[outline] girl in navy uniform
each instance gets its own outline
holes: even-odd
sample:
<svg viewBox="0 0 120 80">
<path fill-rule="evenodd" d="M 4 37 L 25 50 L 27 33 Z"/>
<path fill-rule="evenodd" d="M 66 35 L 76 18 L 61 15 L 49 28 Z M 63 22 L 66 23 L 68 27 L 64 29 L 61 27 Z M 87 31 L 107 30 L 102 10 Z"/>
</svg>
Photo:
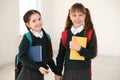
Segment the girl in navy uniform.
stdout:
<svg viewBox="0 0 120 80">
<path fill-rule="evenodd" d="M 67 18 L 65 27 L 65 31 L 63 31 L 63 34 L 66 30 L 67 31 L 66 48 L 65 48 L 63 44 L 62 39 L 61 40 L 59 48 L 59 51 L 56 59 L 57 65 L 56 71 L 57 70 L 55 77 L 56 80 L 62 80 L 62 74 L 63 66 L 64 64 L 64 69 L 63 80 L 91 80 L 91 59 L 93 59 L 97 54 L 97 42 L 94 28 L 93 27 L 93 22 L 92 24 L 90 13 L 88 9 L 84 7 L 84 5 L 80 3 L 75 3 L 71 8 L 69 11 L 68 16 Z M 72 40 L 72 36 L 85 37 L 87 37 L 90 30 L 92 31 L 92 33 L 91 38 L 89 42 L 87 42 L 87 44 L 86 48 L 81 47 L 77 42 L 73 41 L 70 40 Z M 70 57 L 70 52 L 71 48 L 72 50 L 76 50 L 81 56 L 85 57 L 85 60 L 71 60 Z"/>
<path fill-rule="evenodd" d="M 48 35 L 44 30 L 42 26 L 43 26 L 42 17 L 41 19 L 41 14 L 36 10 L 30 10 L 26 12 L 23 18 L 26 26 L 32 37 L 32 46 L 34 46 L 41 45 L 42 47 L 42 62 L 36 62 L 31 59 L 27 56 L 28 50 L 30 46 L 30 43 L 26 36 L 24 35 L 19 46 L 19 53 L 18 55 L 23 65 L 23 67 L 18 77 L 18 80 L 44 80 L 44 75 L 48 74 L 49 73 L 48 69 L 48 65 L 51 68 L 54 73 L 55 73 L 56 67 L 55 69 L 55 64 L 52 58 L 53 57 L 53 53 L 52 48 L 51 41 L 48 37 L 47 35 Z"/>
</svg>

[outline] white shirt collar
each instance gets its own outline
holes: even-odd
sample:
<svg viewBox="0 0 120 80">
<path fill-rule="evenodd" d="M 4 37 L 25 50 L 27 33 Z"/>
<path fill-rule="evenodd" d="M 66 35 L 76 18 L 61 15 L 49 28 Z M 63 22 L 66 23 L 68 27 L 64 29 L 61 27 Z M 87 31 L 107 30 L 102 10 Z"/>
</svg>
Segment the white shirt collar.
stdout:
<svg viewBox="0 0 120 80">
<path fill-rule="evenodd" d="M 71 29 L 71 31 L 75 36 L 78 32 L 79 33 L 84 29 L 84 25 L 79 26 L 78 28 L 74 28 L 72 25 Z"/>
<path fill-rule="evenodd" d="M 43 36 L 43 31 L 42 30 L 39 32 L 35 31 L 31 29 L 30 30 L 33 34 L 36 38 L 37 37 L 42 38 Z"/>
</svg>

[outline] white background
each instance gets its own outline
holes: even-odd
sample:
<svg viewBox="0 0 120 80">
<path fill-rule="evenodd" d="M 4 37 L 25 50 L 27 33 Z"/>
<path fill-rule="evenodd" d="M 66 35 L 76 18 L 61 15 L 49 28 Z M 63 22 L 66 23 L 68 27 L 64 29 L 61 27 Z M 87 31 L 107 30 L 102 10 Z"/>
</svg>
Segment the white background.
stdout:
<svg viewBox="0 0 120 80">
<path fill-rule="evenodd" d="M 62 32 L 64 28 L 65 22 L 67 16 L 68 10 L 75 2 L 80 2 L 84 4 L 85 6 L 86 7 L 90 9 L 91 13 L 92 20 L 96 31 L 98 42 L 98 55 L 117 56 L 115 57 L 120 56 L 120 35 L 119 37 L 120 31 L 120 9 L 119 9 L 120 7 L 119 2 L 120 4 L 120 0 L 41 0 L 41 5 L 39 5 L 39 0 L 38 3 L 38 7 L 41 6 L 41 12 L 44 24 L 44 28 L 51 36 L 53 47 L 54 51 L 56 52 L 58 51 L 60 36 L 61 38 L 61 32 Z M 19 14 L 19 1 L 17 0 L 0 0 L 0 67 L 4 65 L 5 64 L 12 62 L 15 60 L 15 55 L 17 54 L 20 41 L 22 37 L 19 33 L 20 33 Z"/>
</svg>

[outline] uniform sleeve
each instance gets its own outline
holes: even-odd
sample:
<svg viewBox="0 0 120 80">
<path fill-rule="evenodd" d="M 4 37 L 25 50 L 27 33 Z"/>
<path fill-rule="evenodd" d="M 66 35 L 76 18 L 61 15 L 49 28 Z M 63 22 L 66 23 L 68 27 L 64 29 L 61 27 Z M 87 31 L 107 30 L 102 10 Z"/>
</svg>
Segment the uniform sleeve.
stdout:
<svg viewBox="0 0 120 80">
<path fill-rule="evenodd" d="M 63 66 L 65 54 L 65 50 L 66 50 L 63 45 L 62 43 L 62 39 L 60 42 L 58 54 L 56 60 L 56 64 L 57 64 L 56 68 L 57 72 L 56 70 L 56 75 L 60 75 L 61 77 L 62 74 Z"/>
<path fill-rule="evenodd" d="M 96 56 L 97 52 L 96 50 L 97 48 L 97 42 L 95 34 L 95 32 L 93 31 L 90 42 L 87 43 L 87 48 L 85 48 L 81 47 L 81 50 L 79 52 L 80 55 L 86 57 L 84 58 L 92 59 Z"/>
<path fill-rule="evenodd" d="M 54 60 L 52 59 L 53 60 L 49 60 L 48 64 L 52 71 L 52 72 L 56 73 L 56 66 Z"/>
<path fill-rule="evenodd" d="M 24 65 L 30 68 L 35 70 L 39 70 L 39 67 L 42 66 L 42 62 L 40 65 L 37 64 L 32 60 L 28 57 L 27 58 L 27 54 L 30 44 L 28 40 L 25 35 L 24 35 L 22 40 L 19 46 L 19 54 L 18 55 L 20 60 L 23 64 Z"/>
</svg>

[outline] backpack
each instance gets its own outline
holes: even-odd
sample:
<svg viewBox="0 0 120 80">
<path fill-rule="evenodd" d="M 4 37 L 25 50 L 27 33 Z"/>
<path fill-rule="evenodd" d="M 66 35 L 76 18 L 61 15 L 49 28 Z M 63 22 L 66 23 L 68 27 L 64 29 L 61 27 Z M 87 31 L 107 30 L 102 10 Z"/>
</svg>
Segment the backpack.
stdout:
<svg viewBox="0 0 120 80">
<path fill-rule="evenodd" d="M 19 59 L 18 54 L 15 56 L 15 80 L 17 80 L 17 78 L 23 66 L 23 65 Z M 30 42 L 30 46 L 32 46 L 32 37 L 30 33 L 31 32 L 27 32 L 26 34 L 25 32 L 25 35 L 29 41 Z M 46 34 L 48 39 L 51 40 L 49 34 Z"/>
<path fill-rule="evenodd" d="M 65 49 L 66 47 L 66 42 L 67 38 L 68 30 L 66 30 L 62 32 L 62 43 L 64 47 Z M 88 43 L 91 39 L 92 34 L 93 30 L 92 29 L 88 31 L 87 41 Z"/>
<path fill-rule="evenodd" d="M 65 49 L 66 47 L 66 43 L 68 32 L 68 30 L 66 30 L 62 32 L 62 43 L 64 47 Z M 87 39 L 87 41 L 88 43 L 91 39 L 93 30 L 91 28 L 88 32 Z M 92 77 L 92 69 L 90 69 L 90 74 Z M 90 64 L 92 62 L 90 59 Z"/>
</svg>

